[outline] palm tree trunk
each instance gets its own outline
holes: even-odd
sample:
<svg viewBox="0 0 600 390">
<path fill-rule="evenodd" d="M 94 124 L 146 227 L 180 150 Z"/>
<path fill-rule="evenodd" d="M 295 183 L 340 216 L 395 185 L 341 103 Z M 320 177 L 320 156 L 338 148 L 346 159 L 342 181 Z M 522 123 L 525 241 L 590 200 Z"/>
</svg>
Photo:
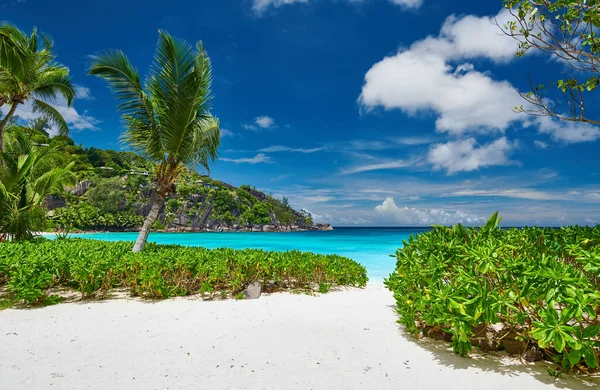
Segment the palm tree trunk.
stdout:
<svg viewBox="0 0 600 390">
<path fill-rule="evenodd" d="M 15 112 L 17 107 L 17 103 L 13 103 L 9 111 L 5 117 L 4 117 L 0 123 L 0 152 L 4 152 L 4 130 L 10 119 L 13 115 Z"/>
<path fill-rule="evenodd" d="M 165 201 L 165 196 L 159 194 L 155 192 L 155 197 L 152 204 L 151 208 L 147 216 L 134 246 L 133 251 L 134 253 L 141 252 L 144 248 L 146 244 L 148 236 L 152 228 L 152 227 L 158 216 L 158 214 Z"/>
</svg>

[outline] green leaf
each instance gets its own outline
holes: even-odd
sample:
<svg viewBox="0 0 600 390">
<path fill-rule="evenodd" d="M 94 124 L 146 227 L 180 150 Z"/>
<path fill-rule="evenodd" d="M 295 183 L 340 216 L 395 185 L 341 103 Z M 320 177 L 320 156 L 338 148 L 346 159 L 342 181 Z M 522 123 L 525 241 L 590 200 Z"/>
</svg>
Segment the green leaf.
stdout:
<svg viewBox="0 0 600 390">
<path fill-rule="evenodd" d="M 583 329 L 582 336 L 582 337 L 586 339 L 588 338 L 592 338 L 596 336 L 597 336 L 600 331 L 600 326 L 596 325 L 591 325 Z"/>
<path fill-rule="evenodd" d="M 568 357 L 569 361 L 572 367 L 573 366 L 581 361 L 582 354 L 582 350 L 573 350 L 569 352 Z"/>
<path fill-rule="evenodd" d="M 564 350 L 565 346 L 565 340 L 561 333 L 562 332 L 556 332 L 554 333 L 553 342 L 554 342 L 554 346 L 558 352 L 562 352 Z"/>
<path fill-rule="evenodd" d="M 583 350 L 583 352 L 584 360 L 587 366 L 591 368 L 596 368 L 598 365 L 597 357 L 594 351 L 591 347 L 587 346 L 584 346 L 582 350 Z"/>
</svg>

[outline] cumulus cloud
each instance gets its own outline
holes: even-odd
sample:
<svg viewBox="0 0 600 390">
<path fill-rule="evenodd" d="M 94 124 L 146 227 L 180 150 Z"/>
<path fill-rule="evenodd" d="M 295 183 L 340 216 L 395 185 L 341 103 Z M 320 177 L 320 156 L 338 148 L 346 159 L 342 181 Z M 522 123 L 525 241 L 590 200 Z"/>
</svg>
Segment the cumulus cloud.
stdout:
<svg viewBox="0 0 600 390">
<path fill-rule="evenodd" d="M 220 161 L 231 162 L 237 164 L 244 164 L 242 163 L 250 164 L 255 165 L 253 164 L 266 163 L 271 163 L 273 162 L 270 157 L 269 157 L 262 153 L 261 153 L 251 158 L 240 158 L 236 159 L 226 158 L 220 158 Z"/>
<path fill-rule="evenodd" d="M 438 209 L 422 209 L 403 207 L 405 208 L 398 207 L 392 197 L 388 197 L 382 204 L 375 207 L 376 218 L 379 223 L 409 226 L 451 225 L 458 223 L 473 225 L 481 224 L 485 220 L 477 216 L 460 211 L 453 211 Z"/>
<path fill-rule="evenodd" d="M 540 133 L 549 134 L 555 141 L 563 143 L 593 142 L 600 138 L 600 129 L 598 126 L 585 123 L 572 122 L 556 120 L 549 117 L 538 117 L 536 120 L 538 127 Z"/>
<path fill-rule="evenodd" d="M 77 99 L 88 100 L 93 100 L 94 98 L 91 94 L 91 90 L 87 87 L 79 85 L 74 85 L 74 88 L 76 93 L 76 97 Z"/>
<path fill-rule="evenodd" d="M 510 82 L 493 80 L 487 73 L 477 71 L 467 59 L 486 58 L 502 63 L 513 57 L 516 49 L 514 41 L 500 34 L 493 18 L 469 16 L 458 17 L 450 16 L 445 22 L 438 36 L 430 37 L 414 43 L 407 49 L 403 49 L 393 56 L 385 58 L 372 66 L 365 76 L 365 80 L 359 102 L 368 111 L 380 106 L 387 110 L 399 109 L 412 114 L 422 111 L 433 111 L 438 115 L 436 126 L 438 131 L 461 134 L 467 131 L 482 130 L 504 131 L 512 122 L 525 121 L 526 117 L 513 112 L 513 107 L 522 103 Z M 502 10 L 496 17 L 501 24 L 510 18 L 507 10 Z"/>
<path fill-rule="evenodd" d="M 275 123 L 274 119 L 269 116 L 264 115 L 255 118 L 254 123 L 250 124 L 242 124 L 242 128 L 253 131 L 257 131 L 261 129 L 269 129 L 277 127 Z"/>
<path fill-rule="evenodd" d="M 275 122 L 273 118 L 270 117 L 265 115 L 266 116 L 260 116 L 256 118 L 255 117 L 255 122 L 260 128 L 264 128 L 267 129 L 275 126 Z"/>
<path fill-rule="evenodd" d="M 438 144 L 431 147 L 428 155 L 428 159 L 435 169 L 442 170 L 446 170 L 448 174 L 452 174 L 463 171 L 467 172 L 477 170 L 483 167 L 499 165 L 507 165 L 513 162 L 509 160 L 508 155 L 515 148 L 515 143 L 511 142 L 504 136 L 492 142 L 478 147 L 474 138 Z"/>
<path fill-rule="evenodd" d="M 69 107 L 66 100 L 62 97 L 58 97 L 53 101 L 48 101 L 63 117 L 67 123 L 70 130 L 75 130 L 79 131 L 84 130 L 98 130 L 96 125 L 101 122 L 93 117 L 87 114 L 87 111 L 80 112 L 76 110 L 74 106 Z M 27 101 L 23 104 L 18 106 L 15 115 L 24 120 L 29 121 L 37 118 L 42 115 L 33 111 L 31 101 Z M 53 127 L 49 132 L 51 136 L 58 134 L 58 129 Z"/>
</svg>

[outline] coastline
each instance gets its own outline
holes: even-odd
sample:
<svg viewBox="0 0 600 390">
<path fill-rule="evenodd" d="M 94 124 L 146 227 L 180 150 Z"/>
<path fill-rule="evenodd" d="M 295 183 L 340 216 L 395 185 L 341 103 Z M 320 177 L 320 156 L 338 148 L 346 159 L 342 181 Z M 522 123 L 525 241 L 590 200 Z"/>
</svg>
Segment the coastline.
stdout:
<svg viewBox="0 0 600 390">
<path fill-rule="evenodd" d="M 234 233 L 283 233 L 296 232 L 319 231 L 331 231 L 335 230 L 330 224 L 318 224 L 309 229 L 304 228 L 294 225 L 264 225 L 249 227 L 241 227 L 235 228 L 220 227 L 216 229 L 211 229 L 207 228 L 201 229 L 194 229 L 187 227 L 183 228 L 153 229 L 152 232 L 169 233 L 217 233 L 221 232 Z M 111 233 L 124 233 L 139 232 L 139 229 L 122 229 L 120 230 L 72 230 L 68 233 L 71 234 Z M 51 232 L 39 232 L 35 235 L 42 235 L 59 234 L 59 231 L 55 231 Z"/>
<path fill-rule="evenodd" d="M 409 389 L 454 389 L 509 388 L 552 389 L 556 386 L 575 389 L 587 388 L 583 381 L 595 381 L 590 378 L 580 379 L 567 375 L 555 380 L 546 373 L 547 363 L 526 364 L 501 354 L 474 354 L 472 360 L 453 355 L 446 343 L 429 340 L 414 341 L 396 322 L 393 295 L 379 284 L 370 283 L 366 289 L 348 288 L 316 296 L 281 293 L 265 294 L 258 300 L 231 300 L 205 301 L 192 297 L 177 298 L 152 303 L 130 298 L 70 303 L 29 310 L 8 309 L 1 312 L 3 331 L 0 335 L 0 375 L 6 388 L 34 389 L 47 388 L 69 389 L 74 388 L 105 389 L 107 384 L 112 388 L 196 388 L 227 389 L 237 388 L 260 389 L 348 389 L 352 388 Z"/>
</svg>

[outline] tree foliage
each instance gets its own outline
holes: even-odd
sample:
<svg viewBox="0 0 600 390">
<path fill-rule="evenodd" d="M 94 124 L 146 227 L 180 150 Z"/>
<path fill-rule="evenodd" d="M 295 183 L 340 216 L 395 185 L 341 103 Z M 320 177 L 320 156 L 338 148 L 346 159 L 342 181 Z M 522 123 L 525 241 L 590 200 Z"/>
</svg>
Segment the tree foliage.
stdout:
<svg viewBox="0 0 600 390">
<path fill-rule="evenodd" d="M 450 337 L 455 352 L 465 356 L 474 344 L 495 348 L 507 347 L 508 343 L 517 343 L 523 352 L 527 346 L 539 349 L 547 359 L 553 359 L 567 368 L 577 367 L 583 370 L 597 368 L 600 350 L 600 227 L 588 227 L 501 229 L 497 226 L 499 221 L 496 213 L 486 225 L 480 228 L 466 228 L 459 224 L 451 228 L 440 226 L 431 231 L 409 239 L 397 253 L 396 271 L 386 281 L 387 287 L 394 292 L 401 323 L 417 336 L 434 334 L 440 332 Z M 502 325 L 498 334 L 497 325 Z"/>
<path fill-rule="evenodd" d="M 61 157 L 55 148 L 40 148 L 34 145 L 25 133 L 17 133 L 15 138 L 10 140 L 5 151 L 0 154 L 1 161 L 0 174 L 0 234 L 2 239 L 19 240 L 31 238 L 34 233 L 45 230 L 46 224 L 46 213 L 42 206 L 46 196 L 62 193 L 66 185 L 74 184 L 76 178 L 70 170 L 71 164 L 61 168 Z"/>
<path fill-rule="evenodd" d="M 517 40 L 519 44 L 517 56 L 521 56 L 530 51 L 541 51 L 549 54 L 565 64 L 570 71 L 564 76 L 537 86 L 530 78 L 530 91 L 520 93 L 527 103 L 515 108 L 515 110 L 537 116 L 548 116 L 568 121 L 600 124 L 600 118 L 590 116 L 586 110 L 585 98 L 588 93 L 595 92 L 600 82 L 600 38 L 598 34 L 600 27 L 600 8 L 597 0 L 504 0 L 503 4 L 515 18 L 501 27 L 505 34 Z"/>
<path fill-rule="evenodd" d="M 159 39 L 153 63 L 145 83 L 141 83 L 139 74 L 122 51 L 116 50 L 107 51 L 95 57 L 89 73 L 100 77 L 107 81 L 116 96 L 121 102 L 118 107 L 126 127 L 122 140 L 139 153 L 157 164 L 153 203 L 133 250 L 141 251 L 146 243 L 147 237 L 167 197 L 174 191 L 177 178 L 185 166 L 199 166 L 208 170 L 210 165 L 217 157 L 220 138 L 219 121 L 211 116 L 210 111 L 212 73 L 209 58 L 200 41 L 194 48 L 185 41 L 175 38 L 163 31 L 159 31 Z"/>
<path fill-rule="evenodd" d="M 14 116 L 17 106 L 31 101 L 33 111 L 41 114 L 58 129 L 59 134 L 66 135 L 68 131 L 67 123 L 61 114 L 52 104 L 61 96 L 70 107 L 75 96 L 75 91 L 71 82 L 68 69 L 56 61 L 53 51 L 53 42 L 49 37 L 34 30 L 29 36 L 12 25 L 7 23 L 0 23 L 0 106 L 9 105 L 8 111 L 0 123 L 0 150 L 3 150 L 3 138 L 4 130 Z"/>
</svg>

